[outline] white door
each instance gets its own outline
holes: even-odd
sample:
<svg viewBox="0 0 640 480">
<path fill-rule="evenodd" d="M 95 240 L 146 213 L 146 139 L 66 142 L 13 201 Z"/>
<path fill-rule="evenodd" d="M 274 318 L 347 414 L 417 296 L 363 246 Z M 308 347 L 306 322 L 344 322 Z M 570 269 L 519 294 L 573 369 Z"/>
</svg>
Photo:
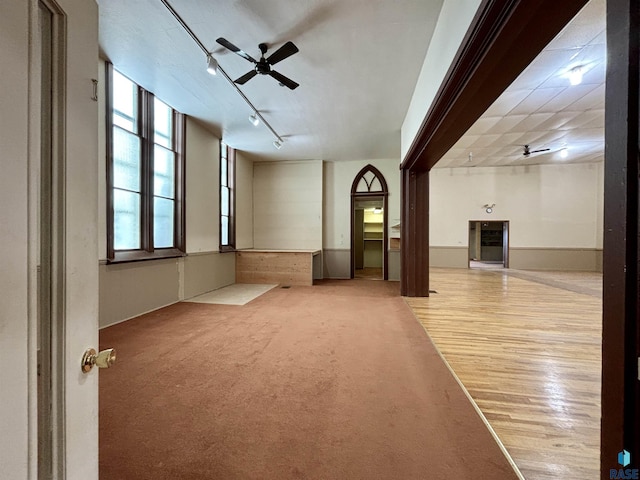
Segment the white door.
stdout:
<svg viewBox="0 0 640 480">
<path fill-rule="evenodd" d="M 98 479 L 98 378 L 95 370 L 86 375 L 81 372 L 80 363 L 85 348 L 97 346 L 98 337 L 97 146 L 98 127 L 97 104 L 93 99 L 93 79 L 97 78 L 98 50 L 98 7 L 92 0 L 10 0 L 3 2 L 0 18 L 0 63 L 3 67 L 0 97 L 0 338 L 0 478 L 38 479 L 38 346 L 39 276 L 41 225 L 42 173 L 42 116 L 50 114 L 52 166 L 51 185 L 52 319 L 52 424 L 56 430 L 52 442 L 54 478 L 79 479 Z M 52 95 L 49 103 L 42 99 L 42 38 L 40 30 L 43 8 L 51 13 L 52 37 L 51 63 Z"/>
</svg>

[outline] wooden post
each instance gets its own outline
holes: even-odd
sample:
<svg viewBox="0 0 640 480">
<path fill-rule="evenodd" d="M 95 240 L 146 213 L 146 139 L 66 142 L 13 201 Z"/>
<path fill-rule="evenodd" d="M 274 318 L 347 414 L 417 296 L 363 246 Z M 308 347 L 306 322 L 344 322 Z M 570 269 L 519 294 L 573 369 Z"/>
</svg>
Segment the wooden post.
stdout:
<svg viewBox="0 0 640 480">
<path fill-rule="evenodd" d="M 429 297 L 429 171 L 402 169 L 402 202 L 401 225 L 401 294 L 410 297 Z"/>
<path fill-rule="evenodd" d="M 607 37 L 608 59 L 606 83 L 605 142 L 604 235 L 602 382 L 601 467 L 601 478 L 610 478 L 610 470 L 624 468 L 618 462 L 618 453 L 624 449 L 631 453 L 631 464 L 625 468 L 640 468 L 640 383 L 638 376 L 640 349 L 638 314 L 640 310 L 640 297 L 638 273 L 639 197 L 639 104 L 639 8 L 636 0 L 607 0 Z"/>
</svg>

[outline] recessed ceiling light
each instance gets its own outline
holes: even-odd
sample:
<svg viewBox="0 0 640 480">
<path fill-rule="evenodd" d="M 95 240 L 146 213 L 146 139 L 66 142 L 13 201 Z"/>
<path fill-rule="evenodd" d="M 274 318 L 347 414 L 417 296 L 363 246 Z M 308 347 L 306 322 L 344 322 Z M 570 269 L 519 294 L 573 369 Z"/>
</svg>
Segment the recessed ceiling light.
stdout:
<svg viewBox="0 0 640 480">
<path fill-rule="evenodd" d="M 572 68 L 567 74 L 571 85 L 576 86 L 574 85 L 578 85 L 582 82 L 583 74 L 583 67 L 582 65 Z"/>
<path fill-rule="evenodd" d="M 249 121 L 255 126 L 258 126 L 259 122 L 260 124 L 260 119 L 258 118 L 256 114 L 254 114 L 249 117 Z"/>
</svg>

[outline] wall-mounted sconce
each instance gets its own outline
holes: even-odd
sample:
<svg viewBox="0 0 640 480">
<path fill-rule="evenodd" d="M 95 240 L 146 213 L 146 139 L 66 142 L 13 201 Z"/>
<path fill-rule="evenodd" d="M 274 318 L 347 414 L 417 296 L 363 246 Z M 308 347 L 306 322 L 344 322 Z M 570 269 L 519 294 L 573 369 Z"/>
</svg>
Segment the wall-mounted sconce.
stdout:
<svg viewBox="0 0 640 480">
<path fill-rule="evenodd" d="M 489 204 L 485 204 L 483 207 L 483 209 L 484 207 L 487 214 L 491 214 L 493 211 L 494 206 L 495 208 L 495 203 L 494 203 L 490 205 Z"/>
</svg>

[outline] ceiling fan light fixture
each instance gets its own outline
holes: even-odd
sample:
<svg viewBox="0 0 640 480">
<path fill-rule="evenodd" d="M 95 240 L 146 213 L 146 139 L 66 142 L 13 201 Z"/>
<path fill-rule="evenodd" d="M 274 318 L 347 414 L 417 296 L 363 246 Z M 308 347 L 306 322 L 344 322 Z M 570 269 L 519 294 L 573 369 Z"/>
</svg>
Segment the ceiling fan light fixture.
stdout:
<svg viewBox="0 0 640 480">
<path fill-rule="evenodd" d="M 581 84 L 583 77 L 583 69 L 582 65 L 574 67 L 570 70 L 569 71 L 567 75 L 569 79 L 570 85 L 575 86 Z"/>
<path fill-rule="evenodd" d="M 279 140 L 275 140 L 273 143 L 274 147 L 278 149 L 278 150 L 281 149 L 282 145 L 282 142 Z"/>
<path fill-rule="evenodd" d="M 217 75 L 218 63 L 215 58 L 211 55 L 210 54 L 207 58 L 207 72 L 212 75 Z"/>
<path fill-rule="evenodd" d="M 258 126 L 260 122 L 260 120 L 255 113 L 249 117 L 249 121 L 255 126 Z"/>
<path fill-rule="evenodd" d="M 568 158 L 568 149 L 565 147 L 560 150 L 560 156 L 563 160 L 564 159 Z"/>
</svg>

